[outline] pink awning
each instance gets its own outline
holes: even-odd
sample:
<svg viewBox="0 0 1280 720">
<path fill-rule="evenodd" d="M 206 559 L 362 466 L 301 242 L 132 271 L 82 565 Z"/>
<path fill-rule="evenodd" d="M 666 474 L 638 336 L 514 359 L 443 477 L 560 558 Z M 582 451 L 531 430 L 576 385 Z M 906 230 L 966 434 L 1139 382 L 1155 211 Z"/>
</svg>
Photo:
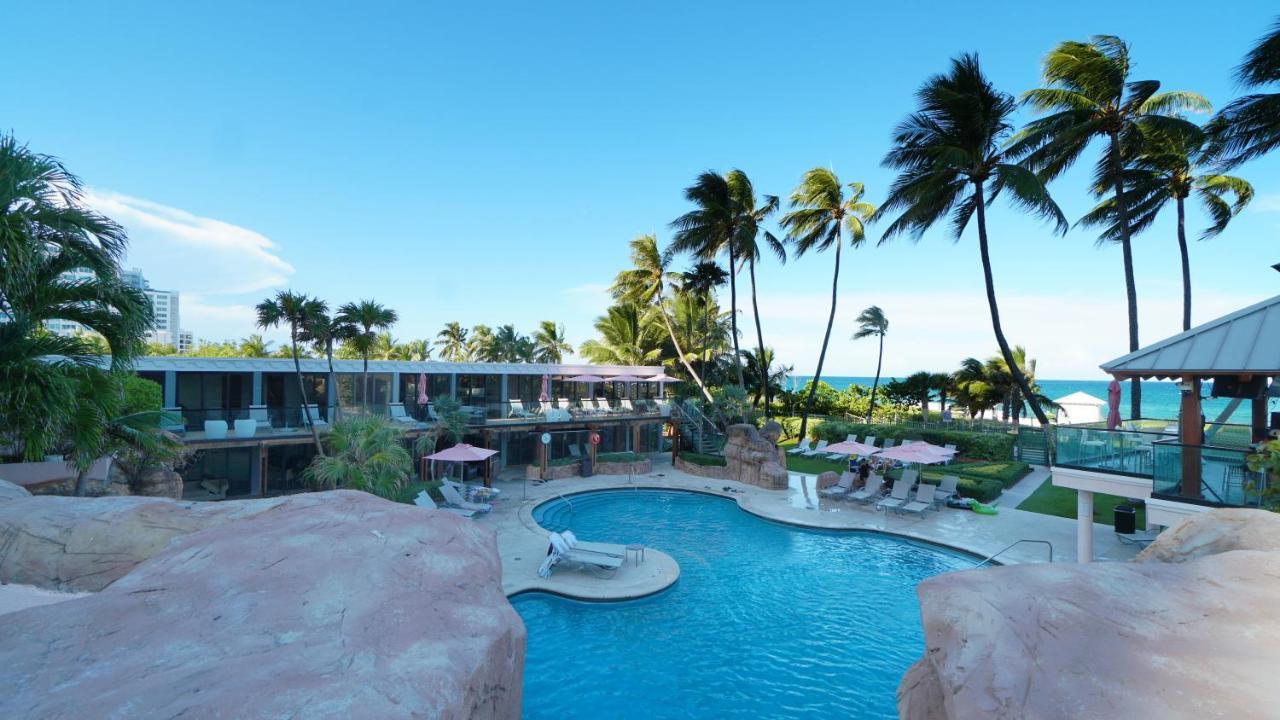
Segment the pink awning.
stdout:
<svg viewBox="0 0 1280 720">
<path fill-rule="evenodd" d="M 430 455 L 425 459 L 436 461 L 463 462 L 486 460 L 499 452 L 496 450 L 476 447 L 468 444 L 462 443 Z"/>
<path fill-rule="evenodd" d="M 829 453 L 864 456 L 873 454 L 878 450 L 875 446 L 853 441 L 844 441 L 827 446 L 822 452 Z"/>
</svg>

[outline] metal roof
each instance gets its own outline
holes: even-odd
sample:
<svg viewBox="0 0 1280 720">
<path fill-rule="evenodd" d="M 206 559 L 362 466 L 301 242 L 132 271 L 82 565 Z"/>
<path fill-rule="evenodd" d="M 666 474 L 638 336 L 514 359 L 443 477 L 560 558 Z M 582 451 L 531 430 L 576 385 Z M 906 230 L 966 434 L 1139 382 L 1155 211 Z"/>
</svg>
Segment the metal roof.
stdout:
<svg viewBox="0 0 1280 720">
<path fill-rule="evenodd" d="M 486 363 L 480 362 L 458 363 L 434 361 L 391 361 L 369 360 L 370 373 L 484 374 L 533 375 L 576 375 L 585 374 L 608 375 L 636 375 L 651 376 L 663 372 L 662 366 L 627 366 L 572 364 L 510 363 Z M 136 359 L 133 364 L 134 371 L 275 372 L 294 372 L 293 360 L 288 358 L 223 358 L 168 356 L 145 356 Z M 303 372 L 328 373 L 328 360 L 321 358 L 304 358 L 299 361 Z M 359 360 L 333 360 L 335 373 L 359 373 L 363 371 L 363 362 Z"/>
<path fill-rule="evenodd" d="M 1178 334 L 1101 365 L 1104 372 L 1123 377 L 1171 377 L 1217 375 L 1280 375 L 1280 296 L 1276 296 Z"/>
</svg>

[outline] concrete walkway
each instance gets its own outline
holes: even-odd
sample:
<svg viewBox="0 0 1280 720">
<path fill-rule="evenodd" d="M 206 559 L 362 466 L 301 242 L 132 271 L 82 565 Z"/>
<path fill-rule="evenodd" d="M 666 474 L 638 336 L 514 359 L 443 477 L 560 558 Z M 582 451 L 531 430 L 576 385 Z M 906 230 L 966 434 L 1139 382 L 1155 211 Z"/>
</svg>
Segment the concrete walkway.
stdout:
<svg viewBox="0 0 1280 720">
<path fill-rule="evenodd" d="M 613 578 L 603 579 L 578 570 L 559 569 L 549 578 L 538 578 L 537 569 L 547 552 L 547 532 L 533 521 L 532 510 L 540 503 L 564 495 L 593 490 L 624 488 L 649 488 L 698 491 L 734 499 L 742 510 L 770 520 L 809 527 L 842 530 L 875 530 L 954 547 L 984 558 L 1000 552 L 998 560 L 1004 564 L 1047 562 L 1050 549 L 1044 543 L 1024 543 L 1008 548 L 1021 539 L 1042 540 L 1052 544 L 1054 562 L 1075 561 L 1075 520 L 1016 510 L 1016 506 L 1048 477 L 1048 470 L 1040 466 L 998 500 L 999 514 L 992 516 L 948 508 L 919 517 L 888 514 L 860 505 L 817 497 L 814 476 L 793 474 L 787 491 L 772 491 L 732 481 L 715 480 L 689 475 L 672 468 L 668 456 L 654 456 L 652 473 L 635 476 L 601 476 L 555 480 L 539 484 L 516 479 L 498 479 L 494 484 L 502 493 L 492 512 L 476 521 L 496 532 L 503 568 L 503 589 L 508 595 L 537 590 L 588 600 L 615 600 L 633 598 L 661 591 L 679 578 L 678 564 L 660 548 L 648 548 L 643 564 L 627 563 Z M 1116 561 L 1132 559 L 1139 548 L 1120 543 L 1109 526 L 1094 524 L 1094 544 L 1096 561 Z M 582 540 L 602 542 L 628 542 L 628 538 L 586 537 Z"/>
</svg>

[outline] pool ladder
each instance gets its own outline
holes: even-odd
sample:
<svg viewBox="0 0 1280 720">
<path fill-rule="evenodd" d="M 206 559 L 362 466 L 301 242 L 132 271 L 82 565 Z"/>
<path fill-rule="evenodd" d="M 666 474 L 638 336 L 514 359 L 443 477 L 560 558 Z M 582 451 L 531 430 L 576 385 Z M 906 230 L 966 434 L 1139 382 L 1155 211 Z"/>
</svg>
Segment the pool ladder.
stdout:
<svg viewBox="0 0 1280 720">
<path fill-rule="evenodd" d="M 1033 543 L 1042 544 L 1048 547 L 1048 562 L 1053 563 L 1054 550 L 1052 543 L 1046 540 L 1036 539 L 1020 539 L 978 563 L 974 568 L 980 567 L 986 564 L 1005 552 L 1023 543 Z"/>
</svg>

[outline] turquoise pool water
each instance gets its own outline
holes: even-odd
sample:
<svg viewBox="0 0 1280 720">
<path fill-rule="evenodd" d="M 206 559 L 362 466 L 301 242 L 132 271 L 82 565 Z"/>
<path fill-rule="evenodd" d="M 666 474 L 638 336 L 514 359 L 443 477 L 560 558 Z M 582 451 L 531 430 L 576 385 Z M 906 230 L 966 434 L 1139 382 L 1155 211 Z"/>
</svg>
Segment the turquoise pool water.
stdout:
<svg viewBox="0 0 1280 720">
<path fill-rule="evenodd" d="M 696 493 L 637 490 L 588 493 L 545 503 L 534 510 L 535 519 L 550 530 L 573 529 L 581 540 L 640 543 L 666 551 L 680 563 L 682 577 L 671 589 L 653 597 L 618 603 L 583 603 L 541 593 L 522 594 L 511 599 L 528 628 L 523 708 L 525 718 L 896 718 L 895 690 L 902 674 L 923 650 L 914 586 L 928 576 L 974 566 L 974 557 L 881 534 L 813 531 L 772 523 L 741 511 L 732 500 Z"/>
</svg>

